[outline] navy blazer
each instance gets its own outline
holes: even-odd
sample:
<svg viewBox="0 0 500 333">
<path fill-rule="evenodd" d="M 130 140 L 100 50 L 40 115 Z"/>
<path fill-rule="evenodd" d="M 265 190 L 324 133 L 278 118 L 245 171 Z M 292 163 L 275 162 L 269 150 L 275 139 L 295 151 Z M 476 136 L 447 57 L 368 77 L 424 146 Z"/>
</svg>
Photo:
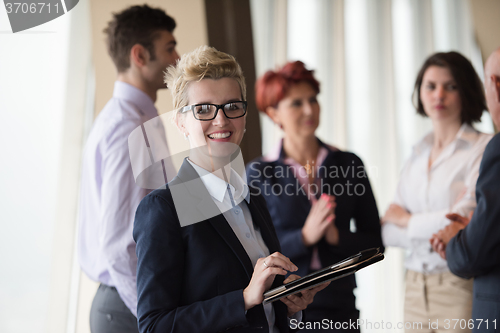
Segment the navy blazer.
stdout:
<svg viewBox="0 0 500 333">
<path fill-rule="evenodd" d="M 137 279 L 138 297 L 138 323 L 140 332 L 217 332 L 221 331 L 238 332 L 270 332 L 262 305 L 254 306 L 245 315 L 243 290 L 249 284 L 253 271 L 252 262 L 225 218 L 222 214 L 181 228 L 172 196 L 171 187 L 184 184 L 184 190 L 190 195 L 191 209 L 204 215 L 204 210 L 210 203 L 216 207 L 212 200 L 203 200 L 211 197 L 205 187 L 201 186 L 204 192 L 200 193 L 200 180 L 194 168 L 185 160 L 177 176 L 163 189 L 155 190 L 142 200 L 136 212 L 133 235 L 137 244 L 136 251 L 138 259 Z M 280 251 L 280 246 L 263 198 L 256 194 L 256 190 L 250 187 L 251 197 L 249 207 L 254 224 L 258 227 L 270 252 Z M 288 332 L 287 307 L 283 302 L 274 302 L 274 307 L 276 319 L 275 323 L 281 332 Z M 273 287 L 283 284 L 284 276 L 276 276 Z"/>
<path fill-rule="evenodd" d="M 455 274 L 464 278 L 474 278 L 473 303 L 473 309 L 472 318 L 477 319 L 483 319 L 483 324 L 478 328 L 479 321 L 475 321 L 474 332 L 500 332 L 500 135 L 496 134 L 486 146 L 481 163 L 479 175 L 476 187 L 476 193 L 477 205 L 472 218 L 468 226 L 451 239 L 446 249 L 446 256 L 450 270 Z M 496 318 L 496 325 L 492 322 Z M 484 322 L 488 319 L 488 325 Z"/>
<path fill-rule="evenodd" d="M 322 266 L 333 264 L 364 249 L 379 247 L 383 250 L 378 210 L 367 175 L 363 173 L 364 167 L 362 161 L 355 154 L 332 149 L 318 140 L 321 146 L 327 149 L 328 153 L 322 165 L 322 169 L 317 176 L 322 187 L 317 196 L 318 200 L 322 192 L 336 196 L 335 223 L 339 231 L 339 246 L 331 246 L 324 238 L 316 244 Z M 289 257 L 298 268 L 297 274 L 303 276 L 310 273 L 310 269 L 313 247 L 307 247 L 303 244 L 301 232 L 311 208 L 311 204 L 305 193 L 300 190 L 300 184 L 283 160 L 287 157 L 282 149 L 279 158 L 274 161 L 268 161 L 262 158 L 258 158 L 247 165 L 248 184 L 259 188 L 265 199 L 281 245 L 283 254 Z M 309 305 L 305 313 L 316 308 L 324 310 L 355 309 L 355 299 L 352 291 L 356 286 L 355 277 L 352 275 L 335 281 L 316 295 L 313 303 Z M 356 226 L 356 232 L 350 231 L 351 219 L 353 219 Z M 284 192 L 279 193 L 280 187 Z"/>
</svg>

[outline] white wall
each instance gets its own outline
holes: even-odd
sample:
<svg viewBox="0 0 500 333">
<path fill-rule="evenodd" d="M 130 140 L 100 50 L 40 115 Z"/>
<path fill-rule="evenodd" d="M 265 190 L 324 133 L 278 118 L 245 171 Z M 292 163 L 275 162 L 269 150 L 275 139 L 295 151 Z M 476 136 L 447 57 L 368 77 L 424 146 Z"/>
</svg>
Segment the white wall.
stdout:
<svg viewBox="0 0 500 333">
<path fill-rule="evenodd" d="M 64 101 L 61 94 L 66 72 L 66 51 L 68 19 L 64 16 L 28 31 L 12 34 L 4 6 L 0 6 L 0 43 L 2 50 L 0 54 L 0 112 L 3 125 L 0 134 L 0 149 L 2 156 L 0 179 L 0 208 L 2 215 L 0 222 L 3 235 L 0 245 L 1 258 L 0 267 L 0 332 L 38 332 L 45 324 L 49 299 L 51 256 L 56 206 L 61 129 Z"/>
<path fill-rule="evenodd" d="M 0 332 L 12 333 L 25 332 L 62 332 L 66 330 L 66 326 L 71 266 L 72 262 L 80 151 L 82 144 L 83 123 L 86 78 L 90 64 L 85 49 L 88 36 L 85 32 L 88 4 L 83 0 L 70 12 L 50 22 L 23 32 L 12 34 L 4 6 L 0 6 L 0 113 L 3 127 L 0 133 L 0 151 L 2 155 L 0 167 L 0 200 L 2 240 L 0 246 Z"/>
</svg>

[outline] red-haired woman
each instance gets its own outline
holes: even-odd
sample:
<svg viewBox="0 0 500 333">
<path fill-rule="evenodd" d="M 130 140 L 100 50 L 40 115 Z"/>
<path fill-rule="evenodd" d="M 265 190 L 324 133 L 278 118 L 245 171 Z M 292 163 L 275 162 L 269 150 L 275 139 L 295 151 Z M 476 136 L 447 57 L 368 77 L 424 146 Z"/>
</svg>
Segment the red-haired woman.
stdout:
<svg viewBox="0 0 500 333">
<path fill-rule="evenodd" d="M 284 131 L 284 137 L 273 152 L 250 163 L 247 167 L 248 183 L 259 189 L 265 198 L 282 247 L 282 253 L 290 258 L 299 268 L 298 274 L 302 276 L 343 259 L 364 249 L 382 246 L 378 209 L 362 161 L 353 153 L 345 152 L 321 142 L 315 135 L 319 122 L 320 107 L 318 103 L 319 83 L 314 77 L 312 71 L 306 69 L 301 61 L 288 63 L 278 71 L 269 71 L 256 82 L 256 97 L 258 109 L 265 113 Z M 355 322 L 359 317 L 359 312 L 356 308 L 353 290 L 356 286 L 355 277 L 350 276 L 331 283 L 329 287 L 317 294 L 314 301 L 307 309 L 305 328 L 315 328 L 317 332 L 326 328 L 330 331 L 335 331 L 335 322 L 338 329 L 344 323 Z"/>
</svg>

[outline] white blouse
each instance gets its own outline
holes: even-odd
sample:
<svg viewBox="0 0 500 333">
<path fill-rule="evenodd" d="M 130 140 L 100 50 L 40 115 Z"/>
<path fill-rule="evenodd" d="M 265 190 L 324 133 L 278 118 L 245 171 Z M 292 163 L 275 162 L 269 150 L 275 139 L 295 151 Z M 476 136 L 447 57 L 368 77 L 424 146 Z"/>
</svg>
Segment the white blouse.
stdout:
<svg viewBox="0 0 500 333">
<path fill-rule="evenodd" d="M 382 230 L 383 241 L 386 246 L 395 246 L 409 249 L 405 262 L 406 268 L 420 273 L 440 273 L 448 271 L 447 263 L 436 253 L 432 251 L 429 241 L 433 234 L 448 225 L 450 221 L 444 216 L 451 212 L 466 216 L 476 208 L 475 187 L 479 172 L 479 168 L 484 150 L 492 135 L 479 132 L 469 125 L 463 123 L 454 141 L 444 148 L 429 170 L 428 163 L 434 139 L 433 132 L 429 133 L 418 143 L 414 147 L 412 155 L 403 168 L 394 201 L 412 214 L 407 227 L 402 228 L 391 223 L 384 223 Z"/>
</svg>

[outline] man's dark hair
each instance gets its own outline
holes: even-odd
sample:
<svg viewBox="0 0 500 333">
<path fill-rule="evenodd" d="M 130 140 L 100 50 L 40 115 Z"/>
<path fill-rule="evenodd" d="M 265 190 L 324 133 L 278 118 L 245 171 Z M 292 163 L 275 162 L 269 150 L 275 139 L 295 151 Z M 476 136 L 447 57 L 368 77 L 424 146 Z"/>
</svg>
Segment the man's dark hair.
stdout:
<svg viewBox="0 0 500 333">
<path fill-rule="evenodd" d="M 159 31 L 164 30 L 172 33 L 176 26 L 175 20 L 166 14 L 164 10 L 156 8 L 152 8 L 147 5 L 141 6 L 132 6 L 118 13 L 113 13 L 113 18 L 104 30 L 106 37 L 108 52 L 117 68 L 118 72 L 123 72 L 130 67 L 130 51 L 133 45 L 138 44 L 142 45 L 150 54 L 151 60 L 155 60 L 154 40 L 157 38 Z"/>
<path fill-rule="evenodd" d="M 461 101 L 461 122 L 469 124 L 480 121 L 483 111 L 487 109 L 482 82 L 473 67 L 470 61 L 461 54 L 457 52 L 449 52 L 445 53 L 441 52 L 434 54 L 427 58 L 419 72 L 415 84 L 413 95 L 414 104 L 417 110 L 417 113 L 425 117 L 426 115 L 420 97 L 420 91 L 424 75 L 427 69 L 431 66 L 436 66 L 449 69 L 450 72 L 457 85 L 457 87 Z"/>
</svg>

